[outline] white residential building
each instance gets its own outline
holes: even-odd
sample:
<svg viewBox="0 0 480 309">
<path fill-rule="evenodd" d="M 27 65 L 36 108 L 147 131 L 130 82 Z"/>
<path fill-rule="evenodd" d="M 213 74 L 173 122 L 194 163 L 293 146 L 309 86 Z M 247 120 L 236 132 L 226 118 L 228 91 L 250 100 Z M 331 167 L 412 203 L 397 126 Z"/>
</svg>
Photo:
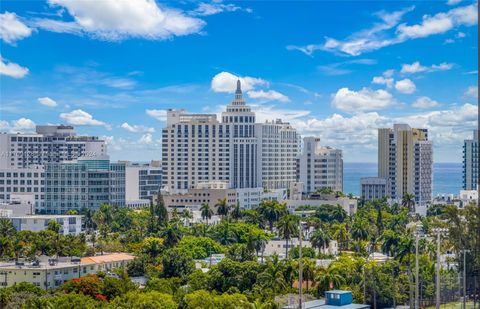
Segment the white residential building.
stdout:
<svg viewBox="0 0 480 309">
<path fill-rule="evenodd" d="M 262 124 L 255 123 L 255 114 L 244 101 L 239 80 L 234 99 L 221 115 L 221 122 L 215 114 L 189 114 L 184 110 L 167 110 L 167 127 L 162 130 L 162 145 L 163 187 L 171 192 L 192 189 L 204 182 L 221 181 L 229 183 L 230 188 L 238 189 L 264 187 L 271 188 L 288 187 L 289 182 L 294 181 L 294 174 L 295 156 L 298 151 L 298 136 L 296 132 L 288 123 L 284 123 L 279 120 Z"/>
<path fill-rule="evenodd" d="M 9 217 L 17 231 L 27 231 L 38 232 L 43 231 L 48 229 L 48 223 L 53 220 L 60 224 L 60 234 L 67 235 L 79 235 L 82 231 L 82 216 L 78 215 L 25 215 L 23 216 L 15 216 Z"/>
<path fill-rule="evenodd" d="M 312 137 L 305 137 L 304 140 L 302 153 L 297 160 L 297 181 L 304 184 L 303 189 L 305 194 L 311 193 L 323 188 L 329 188 L 335 191 L 343 192 L 343 163 L 342 152 L 341 150 L 328 147 L 322 147 L 320 144 L 320 138 Z"/>
<path fill-rule="evenodd" d="M 400 201 L 406 193 L 413 194 L 417 205 L 423 207 L 432 200 L 433 176 L 433 147 L 432 142 L 428 140 L 428 130 L 424 129 L 412 128 L 406 124 L 395 124 L 393 129 L 389 128 L 382 128 L 378 129 L 378 176 L 384 178 L 388 178 L 390 182 L 390 191 L 388 195 L 394 200 Z"/>
<path fill-rule="evenodd" d="M 13 286 L 22 282 L 27 282 L 46 290 L 57 288 L 67 281 L 72 279 L 81 277 L 90 274 L 95 274 L 100 271 L 107 272 L 124 267 L 136 257 L 127 253 L 113 253 L 99 256 L 86 257 L 80 258 L 60 257 L 56 259 L 42 256 L 35 262 L 24 262 L 20 261 L 14 262 L 0 262 L 0 288 Z"/>
<path fill-rule="evenodd" d="M 261 186 L 266 189 L 284 189 L 289 188 L 290 184 L 296 181 L 296 159 L 300 152 L 300 136 L 295 129 L 289 124 L 279 119 L 256 124 L 255 131 L 259 138 L 258 153 L 258 174 L 261 178 Z"/>
<path fill-rule="evenodd" d="M 8 203 L 13 195 L 24 194 L 30 194 L 34 195 L 35 207 L 39 208 L 43 207 L 44 197 L 44 187 L 45 183 L 44 166 L 31 166 L 27 168 L 0 168 L 0 203 Z"/>
<path fill-rule="evenodd" d="M 96 137 L 82 136 L 77 136 L 72 126 L 58 125 L 60 126 L 48 125 L 36 126 L 36 133 L 0 133 L 0 169 L 21 168 L 26 168 L 31 166 L 40 165 L 50 162 L 58 162 L 75 159 L 79 157 L 88 157 L 106 155 L 107 149 L 105 141 L 100 140 Z"/>
<path fill-rule="evenodd" d="M 162 184 L 162 167 L 160 161 L 152 161 L 146 164 L 142 164 L 125 161 L 126 166 L 125 169 L 125 198 L 127 204 L 132 204 L 133 201 L 148 200 L 152 199 L 153 195 L 157 194 Z"/>
</svg>

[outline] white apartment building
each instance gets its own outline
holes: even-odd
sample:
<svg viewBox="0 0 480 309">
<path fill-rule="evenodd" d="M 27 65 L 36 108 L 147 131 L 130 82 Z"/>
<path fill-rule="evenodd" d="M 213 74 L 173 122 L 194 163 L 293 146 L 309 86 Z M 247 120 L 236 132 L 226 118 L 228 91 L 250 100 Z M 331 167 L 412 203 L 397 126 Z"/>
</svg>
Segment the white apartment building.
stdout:
<svg viewBox="0 0 480 309">
<path fill-rule="evenodd" d="M 13 286 L 22 282 L 27 282 L 46 290 L 57 288 L 67 281 L 72 279 L 81 277 L 90 274 L 94 274 L 100 271 L 108 272 L 118 268 L 126 267 L 127 263 L 134 259 L 133 255 L 125 253 L 113 253 L 100 256 L 96 256 L 80 258 L 61 257 L 55 259 L 44 256 L 39 257 L 38 261 L 34 262 L 0 262 L 0 288 Z"/>
<path fill-rule="evenodd" d="M 134 201 L 151 200 L 154 195 L 157 194 L 162 184 L 162 167 L 160 161 L 152 161 L 146 164 L 134 163 L 125 161 L 125 198 L 127 204 L 133 204 Z"/>
<path fill-rule="evenodd" d="M 296 132 L 288 123 L 284 123 L 279 120 L 272 123 L 255 124 L 255 114 L 245 102 L 242 95 L 240 81 L 237 81 L 237 87 L 234 100 L 227 106 L 226 111 L 221 114 L 221 122 L 215 114 L 189 114 L 184 110 L 167 110 L 167 127 L 162 130 L 162 145 L 163 187 L 172 192 L 192 189 L 203 182 L 222 181 L 228 182 L 231 188 L 237 189 L 262 187 L 275 188 L 287 186 L 289 182 L 294 180 L 295 157 L 298 151 L 298 136 Z"/>
<path fill-rule="evenodd" d="M 432 142 L 428 140 L 428 130 L 424 129 L 412 128 L 406 124 L 395 124 L 393 129 L 389 128 L 382 128 L 378 129 L 378 176 L 384 178 L 388 178 L 390 182 L 390 192 L 388 195 L 394 200 L 400 201 L 406 193 L 414 194 L 417 205 L 424 206 L 431 201 L 432 197 L 433 181 L 433 147 Z"/>
<path fill-rule="evenodd" d="M 266 243 L 265 248 L 263 253 L 265 257 L 271 256 L 275 254 L 279 256 L 280 259 L 284 259 L 287 248 L 286 239 L 280 239 L 276 238 L 270 240 Z M 320 253 L 334 255 L 338 255 L 338 245 L 335 240 L 331 240 L 328 246 L 320 250 Z M 289 240 L 288 247 L 288 251 L 294 248 L 299 246 L 299 238 L 293 238 Z M 303 239 L 302 242 L 302 248 L 311 248 L 312 246 L 311 241 Z"/>
<path fill-rule="evenodd" d="M 31 166 L 40 165 L 51 162 L 58 162 L 75 159 L 79 157 L 86 157 L 106 155 L 107 149 L 105 142 L 96 137 L 82 136 L 77 136 L 72 126 L 58 125 L 60 126 L 48 125 L 43 126 L 36 126 L 36 133 L 0 133 L 0 169 L 15 168 L 26 168 Z"/>
<path fill-rule="evenodd" d="M 302 154 L 298 156 L 297 163 L 297 181 L 304 184 L 303 189 L 306 194 L 314 192 L 322 188 L 329 188 L 335 191 L 343 191 L 343 159 L 341 150 L 328 147 L 322 147 L 320 144 L 320 138 L 312 137 L 305 137 Z"/>
<path fill-rule="evenodd" d="M 39 208 L 43 207 L 45 178 L 44 171 L 44 166 L 31 166 L 27 168 L 0 168 L 0 203 L 8 203 L 13 195 L 24 194 L 30 194 L 34 195 L 35 204 L 35 208 Z"/>
<path fill-rule="evenodd" d="M 9 217 L 13 225 L 17 231 L 27 231 L 38 232 L 43 231 L 48 229 L 48 223 L 53 220 L 60 224 L 60 229 L 59 233 L 65 235 L 79 235 L 82 231 L 82 216 L 78 215 L 25 215 L 23 216 L 13 216 Z"/>
<path fill-rule="evenodd" d="M 289 123 L 278 120 L 256 124 L 256 133 L 259 137 L 258 152 L 258 174 L 261 178 L 261 186 L 266 189 L 284 189 L 289 188 L 289 184 L 296 181 L 296 159 L 300 152 L 301 141 L 300 136 L 295 129 Z"/>
<path fill-rule="evenodd" d="M 388 197 L 391 192 L 390 187 L 390 182 L 388 178 L 374 177 L 364 177 L 360 179 L 360 186 L 361 198 L 365 201 L 372 201 L 375 199 L 381 199 L 385 197 Z"/>
</svg>

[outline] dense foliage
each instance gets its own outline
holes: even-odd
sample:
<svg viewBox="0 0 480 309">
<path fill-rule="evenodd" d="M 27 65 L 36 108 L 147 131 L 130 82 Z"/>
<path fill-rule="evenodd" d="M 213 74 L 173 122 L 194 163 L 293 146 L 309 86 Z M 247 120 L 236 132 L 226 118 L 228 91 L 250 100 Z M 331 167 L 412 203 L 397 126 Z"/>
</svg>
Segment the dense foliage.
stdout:
<svg viewBox="0 0 480 309">
<path fill-rule="evenodd" d="M 0 253 L 3 259 L 34 258 L 39 255 L 82 256 L 97 253 L 122 251 L 133 252 L 137 257 L 124 269 L 119 269 L 116 275 L 97 274 L 71 280 L 56 290 L 47 292 L 29 284 L 22 283 L 13 287 L 0 289 L 0 307 L 15 308 L 148 308 L 277 308 L 280 294 L 295 293 L 298 285 L 299 248 L 287 249 L 288 259 L 280 259 L 278 255 L 263 257 L 266 242 L 273 237 L 280 237 L 287 243 L 299 234 L 300 218 L 288 212 L 284 204 L 273 201 L 264 201 L 257 209 L 241 211 L 237 205 L 229 206 L 222 200 L 215 206 L 222 217 L 221 224 L 207 225 L 213 211 L 202 206 L 203 222 L 185 227 L 192 215 L 187 212 L 174 212 L 167 216 L 165 208 L 161 202 L 144 210 L 133 210 L 104 205 L 97 211 L 84 211 L 86 233 L 79 236 L 62 236 L 53 222 L 45 232 L 16 232 L 9 220 L 0 220 Z M 443 301 L 458 299 L 458 272 L 463 270 L 463 253 L 467 262 L 467 275 L 480 268 L 479 245 L 480 209 L 473 205 L 460 209 L 453 206 L 432 206 L 424 219 L 411 215 L 409 201 L 390 206 L 383 201 L 361 204 L 352 217 L 339 206 L 301 207 L 309 213 L 303 220 L 303 238 L 311 240 L 312 248 L 303 248 L 303 276 L 305 292 L 313 297 L 322 297 L 325 291 L 331 289 L 345 289 L 353 291 L 354 302 L 371 304 L 375 308 L 389 307 L 401 304 L 412 305 L 415 276 L 415 223 L 422 221 L 424 236 L 419 241 L 419 281 L 422 305 L 433 304 L 435 292 L 436 239 L 432 233 L 435 227 L 448 228 L 449 234 L 441 238 L 441 253 L 453 252 L 449 267 L 441 268 Z M 319 253 L 333 241 L 337 241 L 340 254 L 336 257 Z M 227 257 L 217 264 L 210 266 L 209 255 L 223 252 Z M 371 252 L 381 252 L 389 257 L 384 263 L 371 259 Z M 145 287 L 140 288 L 129 278 L 143 275 L 147 280 Z M 473 291 L 475 285 L 472 274 L 468 281 L 468 291 Z M 316 261 L 317 257 L 326 262 L 319 266 Z"/>
</svg>

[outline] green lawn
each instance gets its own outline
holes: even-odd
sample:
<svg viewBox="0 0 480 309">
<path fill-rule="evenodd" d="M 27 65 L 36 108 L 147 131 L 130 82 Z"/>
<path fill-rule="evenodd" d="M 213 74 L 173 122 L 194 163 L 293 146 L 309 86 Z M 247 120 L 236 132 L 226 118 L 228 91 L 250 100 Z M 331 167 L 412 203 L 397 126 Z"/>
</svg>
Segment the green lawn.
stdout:
<svg viewBox="0 0 480 309">
<path fill-rule="evenodd" d="M 461 302 L 450 302 L 452 303 L 441 304 L 441 309 L 463 309 L 463 303 Z M 466 303 L 466 309 L 472 309 L 474 304 L 473 301 Z M 435 305 L 433 306 L 426 307 L 426 309 L 434 309 L 436 308 Z M 479 308 L 479 305 L 477 301 L 477 308 Z"/>
</svg>

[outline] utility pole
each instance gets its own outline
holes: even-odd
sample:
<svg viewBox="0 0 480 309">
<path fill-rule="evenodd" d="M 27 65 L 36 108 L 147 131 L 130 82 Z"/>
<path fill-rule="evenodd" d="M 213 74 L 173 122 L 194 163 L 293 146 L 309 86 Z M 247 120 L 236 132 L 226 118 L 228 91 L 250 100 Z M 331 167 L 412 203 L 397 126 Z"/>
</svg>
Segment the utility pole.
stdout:
<svg viewBox="0 0 480 309">
<path fill-rule="evenodd" d="M 440 289 L 441 285 L 440 268 L 441 268 L 440 261 L 441 241 L 441 234 L 444 233 L 448 232 L 448 229 L 442 228 L 436 228 L 432 230 L 434 231 L 432 232 L 436 233 L 437 239 L 437 250 L 436 281 L 436 309 L 440 309 L 441 298 L 440 293 L 441 293 Z"/>
<path fill-rule="evenodd" d="M 463 309 L 466 309 L 466 253 L 471 251 L 469 250 L 463 249 Z"/>
<path fill-rule="evenodd" d="M 417 221 L 416 225 L 415 236 L 415 303 L 414 307 L 415 309 L 419 309 L 419 261 L 418 257 L 419 251 L 419 237 L 423 227 L 421 223 Z"/>
<path fill-rule="evenodd" d="M 299 225 L 299 309 L 303 309 L 302 300 L 303 294 L 302 296 L 303 282 L 303 278 L 302 251 L 302 223 L 300 218 Z M 303 210 L 302 213 L 303 215 Z"/>
</svg>

